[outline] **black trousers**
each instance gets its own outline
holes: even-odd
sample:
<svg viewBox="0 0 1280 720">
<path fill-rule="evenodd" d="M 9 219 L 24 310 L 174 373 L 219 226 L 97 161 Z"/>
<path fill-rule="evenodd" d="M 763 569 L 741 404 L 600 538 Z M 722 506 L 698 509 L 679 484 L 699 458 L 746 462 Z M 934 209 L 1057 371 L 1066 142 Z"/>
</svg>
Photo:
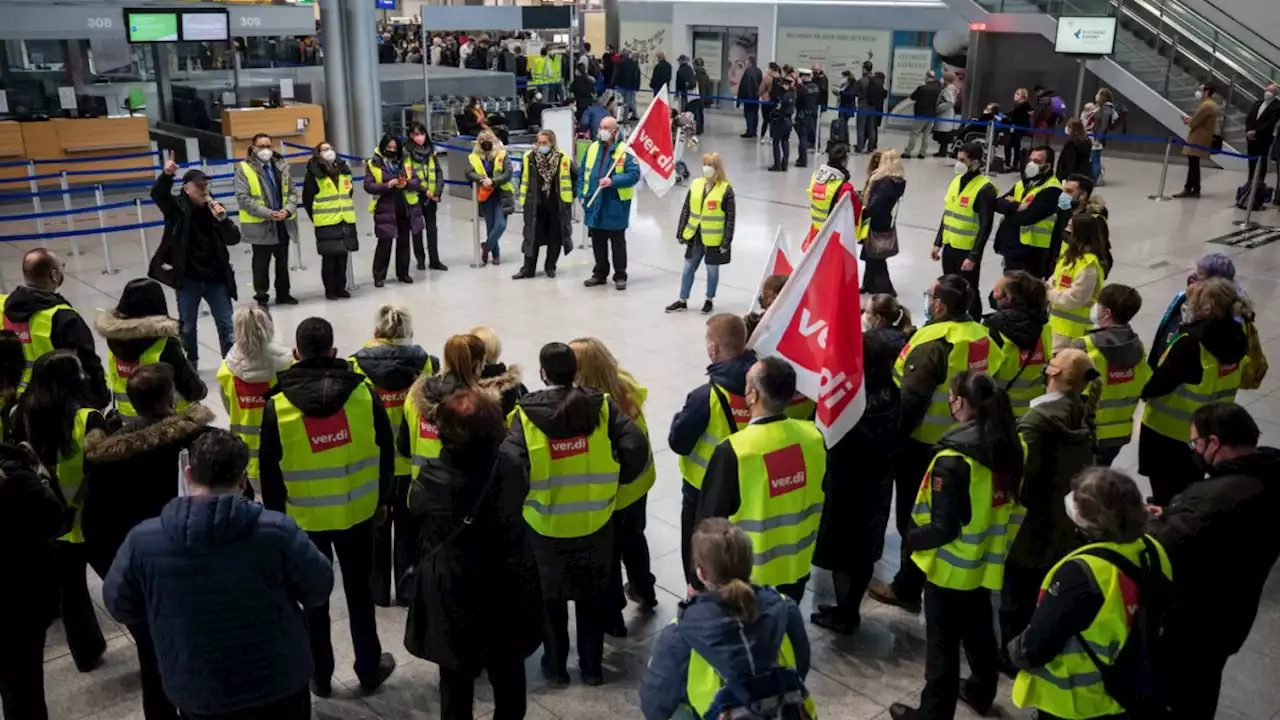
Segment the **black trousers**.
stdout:
<svg viewBox="0 0 1280 720">
<path fill-rule="evenodd" d="M 773 166 L 785 168 L 789 161 L 790 148 L 789 143 L 792 126 L 790 122 L 780 121 L 773 121 L 770 130 L 773 146 Z"/>
<path fill-rule="evenodd" d="M 1021 156 L 1021 143 L 1023 138 L 1028 137 L 1028 132 L 1011 131 L 1006 134 L 1005 143 L 1005 154 L 1004 154 L 1006 170 L 1020 170 L 1022 165 Z"/>
<path fill-rule="evenodd" d="M 916 495 L 933 455 L 931 446 L 914 440 L 907 440 L 897 462 L 895 473 L 895 521 L 900 537 L 904 538 L 914 525 L 911 515 Z M 895 596 L 909 603 L 918 604 L 925 584 L 925 575 L 910 558 L 910 553 L 902 549 L 900 567 L 892 583 Z"/>
<path fill-rule="evenodd" d="M 251 261 L 255 295 L 259 299 L 267 299 L 270 288 L 271 275 L 270 271 L 271 261 L 275 260 L 274 284 L 277 296 L 290 296 L 289 249 L 290 243 L 286 235 L 282 233 L 282 237 L 275 245 L 252 245 L 252 257 Z"/>
<path fill-rule="evenodd" d="M 682 562 L 687 584 L 699 590 L 702 586 L 698 579 L 692 562 L 691 545 L 692 534 L 694 533 L 697 506 L 700 498 L 700 491 L 687 483 L 682 483 L 681 530 L 681 550 Z"/>
<path fill-rule="evenodd" d="M 1050 568 L 1037 568 L 1014 564 L 1006 564 L 1000 605 L 999 618 L 1002 647 L 1006 646 L 1028 626 L 1039 599 L 1040 588 Z"/>
<path fill-rule="evenodd" d="M 606 596 L 602 595 L 585 600 L 574 600 L 577 635 L 577 644 L 580 672 L 587 677 L 601 677 L 605 620 L 608 612 Z M 569 649 L 568 626 L 568 600 L 544 600 L 544 666 L 558 674 L 566 672 Z"/>
<path fill-rule="evenodd" d="M 396 602 L 401 605 L 408 605 L 410 588 L 401 582 L 407 570 L 413 565 L 422 524 L 409 510 L 405 501 L 411 484 L 411 475 L 396 476 L 394 496 L 396 500 L 392 506 L 389 521 L 373 531 L 373 559 L 370 577 L 373 601 L 377 605 L 385 607 L 391 605 L 391 592 L 394 587 Z"/>
<path fill-rule="evenodd" d="M 791 599 L 798 605 L 802 602 L 805 589 L 810 576 L 807 575 L 794 583 L 779 585 L 775 588 L 783 595 Z"/>
<path fill-rule="evenodd" d="M 390 261 L 393 241 L 395 248 L 395 271 L 397 279 L 409 276 L 411 229 L 408 218 L 398 218 L 397 236 L 393 238 L 378 238 L 373 261 L 373 275 L 375 280 L 384 280 L 387 276 L 387 272 Z"/>
<path fill-rule="evenodd" d="M 614 271 L 613 280 L 618 281 L 624 281 L 628 280 L 627 271 L 627 259 L 626 230 L 589 229 L 595 262 L 592 274 L 597 279 L 607 279 L 610 269 L 609 253 L 612 249 Z"/>
<path fill-rule="evenodd" d="M 49 720 L 44 691 L 43 654 L 48 623 L 41 621 L 25 621 L 20 617 L 8 617 L 3 619 L 4 626 L 0 631 L 0 706 L 3 710 L 4 717 L 25 720 Z"/>
<path fill-rule="evenodd" d="M 1167 651 L 1162 653 L 1161 674 L 1157 676 L 1162 684 L 1161 693 L 1170 710 L 1169 717 L 1178 720 L 1212 720 L 1217 712 L 1224 668 L 1230 656 L 1221 649 L 1204 647 L 1202 642 L 1184 640 L 1185 635 L 1171 630 L 1162 642 Z"/>
<path fill-rule="evenodd" d="M 996 695 L 998 675 L 997 647 L 992 622 L 990 594 L 986 589 L 963 591 L 946 589 L 927 583 L 924 592 L 924 608 L 926 623 L 926 684 L 921 695 L 920 718 L 927 720 L 949 720 L 954 719 L 960 684 L 960 652 L 962 645 L 967 655 L 971 673 L 966 683 L 969 697 L 979 704 L 990 704 Z"/>
<path fill-rule="evenodd" d="M 865 259 L 865 271 L 862 288 L 866 293 L 884 293 L 896 296 L 896 292 L 890 277 L 886 259 Z"/>
<path fill-rule="evenodd" d="M 944 274 L 957 274 L 963 277 L 969 284 L 972 290 L 971 301 L 968 311 L 972 318 L 982 318 L 982 307 L 980 299 L 980 282 L 981 262 L 975 262 L 972 270 L 966 272 L 961 269 L 964 261 L 970 257 L 969 251 L 958 249 L 948 245 L 943 245 L 941 253 L 941 266 Z"/>
<path fill-rule="evenodd" d="M 311 696 L 308 688 L 304 687 L 289 696 L 268 704 L 231 713 L 212 715 L 202 715 L 183 712 L 182 717 L 187 720 L 311 720 Z"/>
<path fill-rule="evenodd" d="M 1201 192 L 1201 158 L 1194 156 L 1187 156 L 1187 176 L 1184 185 L 1184 190 L 1191 192 L 1197 193 Z M 1250 173 L 1248 177 L 1251 179 L 1256 161 L 1250 158 L 1249 163 Z"/>
<path fill-rule="evenodd" d="M 874 575 L 875 562 L 860 564 L 853 572 L 837 571 L 832 571 L 832 579 L 835 592 L 837 613 L 842 620 L 860 624 L 860 603 Z"/>
<path fill-rule="evenodd" d="M 622 568 L 625 564 L 627 578 L 635 594 L 643 598 L 654 597 L 656 580 L 651 570 L 649 549 L 645 535 L 647 516 L 647 496 L 643 496 L 625 509 L 615 511 L 613 518 L 615 532 L 614 559 L 610 575 L 610 607 L 619 611 L 626 606 L 626 598 L 623 589 Z"/>
<path fill-rule="evenodd" d="M 106 649 L 106 643 L 99 625 L 87 585 L 86 573 L 88 566 L 89 553 L 87 544 L 58 541 L 56 545 L 56 567 L 61 595 L 60 611 L 70 652 L 77 667 L 83 671 L 93 666 Z"/>
<path fill-rule="evenodd" d="M 421 205 L 424 217 L 425 227 L 425 237 L 426 243 L 424 249 L 424 232 L 412 233 L 412 244 L 414 257 L 419 265 L 426 263 L 439 264 L 438 247 L 437 203 L 424 199 Z"/>
<path fill-rule="evenodd" d="M 1017 254 L 1004 256 L 1003 269 L 1006 272 L 1017 270 L 1022 270 L 1039 279 L 1048 279 L 1051 274 L 1047 261 L 1048 249 L 1033 249 L 1023 245 Z"/>
<path fill-rule="evenodd" d="M 333 295 L 346 289 L 347 279 L 347 268 L 349 260 L 349 252 L 337 255 L 326 255 L 321 257 L 321 270 L 322 282 L 326 295 Z"/>
<path fill-rule="evenodd" d="M 499 720 L 519 720 L 525 717 L 527 703 L 525 667 L 520 657 L 513 657 L 491 661 L 482 668 L 452 669 L 440 667 L 440 694 L 443 720 L 473 720 L 474 684 L 481 670 L 485 671 L 493 691 L 495 709 L 489 717 Z"/>
<path fill-rule="evenodd" d="M 747 137 L 756 137 L 758 131 L 759 117 L 759 105 L 749 102 L 744 102 L 742 106 L 746 123 L 746 133 Z"/>
<path fill-rule="evenodd" d="M 558 242 L 554 241 L 546 244 L 546 251 L 544 267 L 546 272 L 555 272 L 560 255 L 562 251 L 562 245 Z M 523 270 L 528 273 L 536 273 L 539 248 L 534 246 L 531 254 L 524 255 Z M 593 249 L 595 244 L 593 240 Z"/>
<path fill-rule="evenodd" d="M 164 691 L 153 641 L 145 624 L 129 627 L 129 631 L 135 642 L 137 655 L 139 662 L 144 716 L 146 720 L 174 720 L 178 715 L 178 710 L 169 700 Z"/>
<path fill-rule="evenodd" d="M 373 522 L 371 518 L 346 530 L 309 533 L 310 539 L 331 562 L 336 554 L 341 571 L 354 649 L 354 669 L 359 680 L 372 679 L 375 675 L 382 651 L 377 631 L 370 579 L 373 554 Z M 307 612 L 311 648 L 315 666 L 314 679 L 328 683 L 334 671 L 334 665 L 329 604 L 325 604 Z"/>
<path fill-rule="evenodd" d="M 1245 180 L 1245 184 L 1251 184 L 1256 170 L 1259 156 L 1263 165 L 1260 186 L 1265 183 L 1270 164 L 1270 151 L 1274 139 L 1270 137 L 1247 142 L 1247 152 L 1250 156 L 1248 163 L 1248 176 Z"/>
</svg>

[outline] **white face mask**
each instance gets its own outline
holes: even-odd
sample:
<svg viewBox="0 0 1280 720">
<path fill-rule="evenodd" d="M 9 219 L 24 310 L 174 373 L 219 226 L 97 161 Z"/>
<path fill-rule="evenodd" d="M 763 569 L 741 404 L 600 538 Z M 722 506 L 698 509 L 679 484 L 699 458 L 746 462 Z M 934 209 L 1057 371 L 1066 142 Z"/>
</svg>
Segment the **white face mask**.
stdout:
<svg viewBox="0 0 1280 720">
<path fill-rule="evenodd" d="M 1264 93 L 1264 97 L 1268 100 L 1274 99 L 1276 93 L 1271 90 L 1266 90 Z"/>
<path fill-rule="evenodd" d="M 273 158 L 274 154 L 273 150 L 266 148 L 256 150 L 256 155 L 259 160 L 263 162 L 268 162 Z"/>
<path fill-rule="evenodd" d="M 321 156 L 322 159 L 327 162 L 333 162 L 336 158 L 336 152 L 331 149 L 322 151 Z"/>
<path fill-rule="evenodd" d="M 1040 166 L 1034 162 L 1028 162 L 1024 169 L 1025 177 L 1031 179 L 1038 177 L 1040 173 Z"/>
<path fill-rule="evenodd" d="M 1180 313 L 1181 321 L 1183 325 L 1189 324 L 1195 321 L 1196 319 L 1194 312 L 1190 306 L 1184 303 L 1181 308 Z"/>
<path fill-rule="evenodd" d="M 1074 492 L 1069 492 L 1064 498 L 1065 512 L 1069 519 L 1078 527 L 1084 528 L 1085 526 L 1080 520 L 1077 506 L 1074 497 Z"/>
<path fill-rule="evenodd" d="M 1195 97 L 1198 101 L 1203 99 L 1203 92 L 1199 90 L 1198 89 L 1195 93 Z"/>
<path fill-rule="evenodd" d="M 967 173 L 969 169 L 966 163 L 959 161 L 954 164 L 954 171 L 956 175 L 963 175 Z"/>
<path fill-rule="evenodd" d="M 1095 326 L 1100 326 L 1100 306 L 1095 304 L 1091 309 L 1090 313 L 1090 317 L 1091 323 Z"/>
<path fill-rule="evenodd" d="M 861 314 L 861 327 L 864 332 L 874 329 L 873 326 L 872 321 L 869 315 L 865 313 Z"/>
<path fill-rule="evenodd" d="M 612 130 L 601 129 L 598 134 L 599 140 L 608 143 L 612 141 Z"/>
<path fill-rule="evenodd" d="M 705 178 L 710 178 L 715 175 L 715 170 L 714 166 L 703 165 L 702 168 L 702 173 Z"/>
</svg>

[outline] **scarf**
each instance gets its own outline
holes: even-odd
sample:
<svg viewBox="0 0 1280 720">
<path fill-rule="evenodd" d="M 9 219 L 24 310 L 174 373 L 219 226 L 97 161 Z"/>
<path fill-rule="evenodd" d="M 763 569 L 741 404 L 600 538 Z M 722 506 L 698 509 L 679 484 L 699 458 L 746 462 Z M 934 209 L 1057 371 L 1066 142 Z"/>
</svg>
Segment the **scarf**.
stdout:
<svg viewBox="0 0 1280 720">
<path fill-rule="evenodd" d="M 551 191 L 551 181 L 555 177 L 560 161 L 560 155 L 559 150 L 545 154 L 534 152 L 534 165 L 540 181 L 540 192 L 544 195 L 549 195 Z"/>
</svg>

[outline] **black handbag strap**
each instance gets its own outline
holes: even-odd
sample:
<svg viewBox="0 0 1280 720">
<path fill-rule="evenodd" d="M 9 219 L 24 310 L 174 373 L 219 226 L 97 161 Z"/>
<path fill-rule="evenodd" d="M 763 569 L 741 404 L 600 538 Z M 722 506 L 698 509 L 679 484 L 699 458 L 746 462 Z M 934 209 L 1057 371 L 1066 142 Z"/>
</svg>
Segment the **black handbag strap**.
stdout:
<svg viewBox="0 0 1280 720">
<path fill-rule="evenodd" d="M 716 395 L 719 401 L 728 423 L 729 433 L 732 434 L 737 431 L 737 423 L 733 416 L 731 406 L 724 393 L 718 385 L 711 381 L 709 385 L 711 389 Z"/>
<path fill-rule="evenodd" d="M 1145 603 L 1148 598 L 1142 598 L 1142 589 L 1150 586 L 1153 579 L 1160 571 L 1159 554 L 1149 537 L 1143 536 L 1141 540 L 1145 548 L 1141 554 L 1143 565 L 1139 566 L 1119 553 L 1109 548 L 1088 548 L 1080 552 L 1103 560 L 1117 567 L 1117 569 L 1139 585 L 1139 595 Z M 1100 671 L 1106 671 L 1111 666 L 1102 662 L 1081 633 L 1077 633 L 1076 638 L 1081 647 Z"/>
<path fill-rule="evenodd" d="M 475 518 L 489 495 L 491 490 L 495 484 L 498 474 L 498 460 L 495 459 L 487 480 L 479 496 L 471 509 L 463 519 L 462 524 L 453 530 L 442 542 L 437 545 L 426 555 L 419 560 L 418 564 L 431 560 L 434 556 L 446 547 L 450 546 L 455 540 L 473 524 Z"/>
</svg>

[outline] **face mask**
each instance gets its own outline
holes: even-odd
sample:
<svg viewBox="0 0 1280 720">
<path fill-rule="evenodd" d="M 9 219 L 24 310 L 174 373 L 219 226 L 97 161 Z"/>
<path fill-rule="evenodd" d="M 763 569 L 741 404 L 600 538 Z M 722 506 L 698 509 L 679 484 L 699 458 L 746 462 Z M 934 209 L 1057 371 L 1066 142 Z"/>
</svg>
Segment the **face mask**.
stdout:
<svg viewBox="0 0 1280 720">
<path fill-rule="evenodd" d="M 537 149 L 539 153 L 544 155 L 550 153 L 552 147 L 545 145 L 539 145 Z"/>
<path fill-rule="evenodd" d="M 274 152 L 268 148 L 263 148 L 256 151 L 256 157 L 263 162 L 268 162 L 273 158 Z"/>
<path fill-rule="evenodd" d="M 1058 209 L 1064 211 L 1070 211 L 1074 206 L 1074 199 L 1069 195 L 1064 192 L 1059 195 L 1058 200 Z"/>
<path fill-rule="evenodd" d="M 1194 313 L 1190 307 L 1184 303 L 1181 308 L 1180 315 L 1181 321 L 1183 325 L 1190 324 L 1196 320 Z"/>
<path fill-rule="evenodd" d="M 535 93 L 534 98 L 535 101 L 540 101 L 544 98 L 543 97 L 541 93 Z"/>
<path fill-rule="evenodd" d="M 1024 174 L 1026 178 L 1033 179 L 1039 176 L 1040 172 L 1040 166 L 1034 162 L 1028 162 L 1024 169 Z"/>
<path fill-rule="evenodd" d="M 612 138 L 612 130 L 600 130 L 598 134 L 599 139 L 604 142 L 607 143 L 611 142 Z"/>
<path fill-rule="evenodd" d="M 1064 505 L 1066 514 L 1071 521 L 1078 527 L 1084 527 L 1079 517 L 1078 509 L 1074 497 L 1074 492 L 1069 492 L 1064 498 Z"/>
<path fill-rule="evenodd" d="M 864 332 L 874 329 L 873 326 L 872 321 L 868 314 L 864 313 L 861 316 L 861 327 Z"/>
<path fill-rule="evenodd" d="M 702 173 L 705 178 L 710 178 L 715 175 L 715 168 L 712 166 L 703 165 L 702 169 Z"/>
<path fill-rule="evenodd" d="M 935 316 L 933 310 L 932 305 L 932 301 L 926 298 L 926 305 L 924 309 L 924 315 L 927 321 L 933 321 Z"/>
<path fill-rule="evenodd" d="M 1090 317 L 1091 323 L 1095 326 L 1100 326 L 1100 306 L 1095 304 L 1091 309 L 1090 313 Z"/>
<path fill-rule="evenodd" d="M 411 138 L 414 144 L 420 147 L 425 147 L 427 143 L 424 135 L 415 135 Z"/>
<path fill-rule="evenodd" d="M 1269 90 L 1264 92 L 1264 97 L 1268 100 L 1274 99 L 1275 95 L 1275 91 Z"/>
<path fill-rule="evenodd" d="M 988 302 L 989 306 L 993 311 L 997 311 L 1000 309 L 998 300 L 994 293 L 988 294 Z"/>
<path fill-rule="evenodd" d="M 331 163 L 335 161 L 336 157 L 336 152 L 331 149 L 322 151 L 321 158 L 325 161 Z"/>
<path fill-rule="evenodd" d="M 1195 97 L 1198 101 L 1199 100 L 1203 99 L 1203 92 L 1198 90 L 1195 93 Z"/>
<path fill-rule="evenodd" d="M 486 152 L 491 151 L 493 146 L 491 141 L 482 141 L 480 144 L 481 149 Z"/>
<path fill-rule="evenodd" d="M 956 175 L 963 175 L 967 173 L 969 169 L 966 163 L 958 161 L 954 165 L 954 171 Z"/>
</svg>

